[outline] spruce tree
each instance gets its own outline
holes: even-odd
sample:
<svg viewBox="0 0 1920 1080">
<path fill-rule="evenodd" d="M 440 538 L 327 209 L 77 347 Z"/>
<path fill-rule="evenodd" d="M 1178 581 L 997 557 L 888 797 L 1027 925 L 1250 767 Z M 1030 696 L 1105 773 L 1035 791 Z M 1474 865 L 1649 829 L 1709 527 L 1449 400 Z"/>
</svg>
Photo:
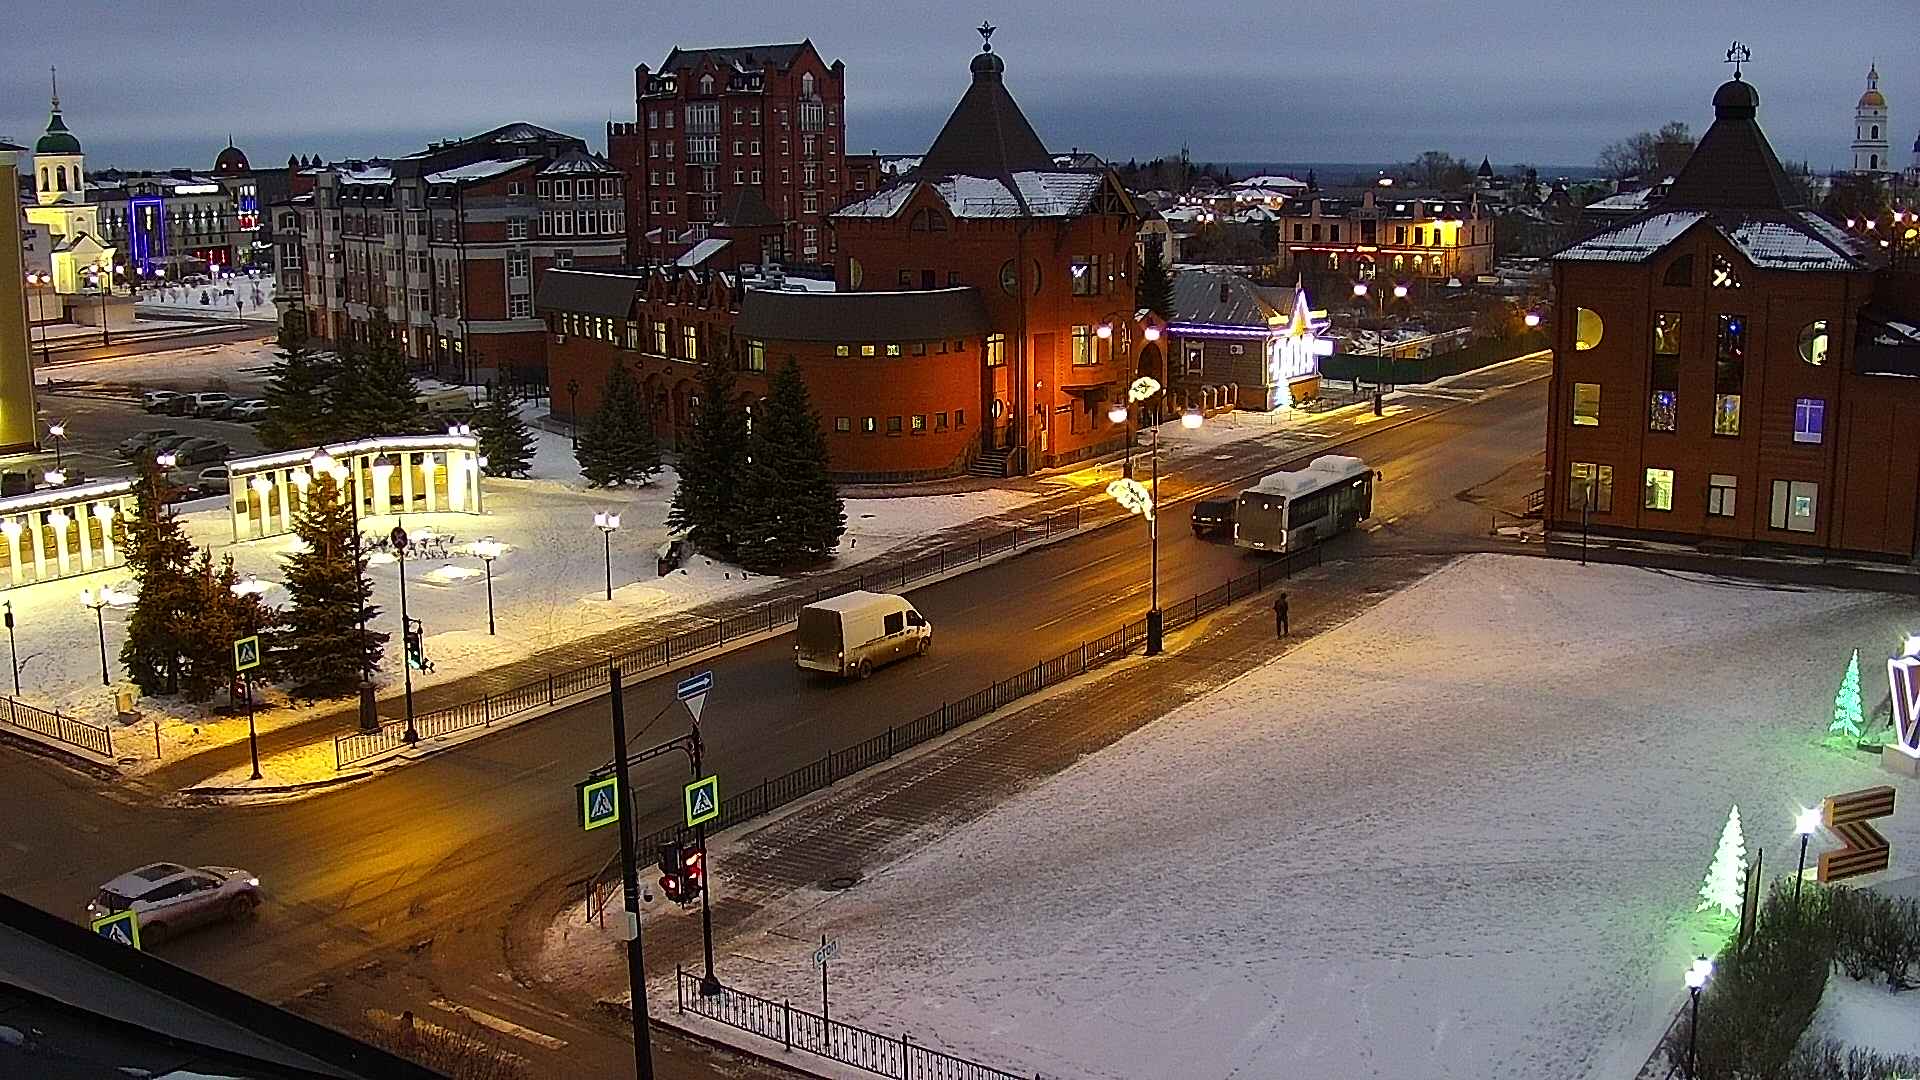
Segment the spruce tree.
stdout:
<svg viewBox="0 0 1920 1080">
<path fill-rule="evenodd" d="M 831 552 L 845 529 L 844 506 L 829 473 L 824 435 L 796 363 L 790 358 L 774 377 L 766 407 L 751 439 L 749 461 L 743 466 L 733 525 L 737 560 L 748 569 L 764 573 L 826 558 Z"/>
<path fill-rule="evenodd" d="M 616 360 L 603 387 L 599 406 L 578 439 L 575 456 L 590 487 L 607 487 L 648 483 L 660 468 L 658 444 L 653 432 L 652 416 L 641 404 L 638 388 L 622 362 Z"/>
<path fill-rule="evenodd" d="M 268 409 L 259 429 L 261 441 L 268 449 L 289 449 L 317 446 L 340 438 L 331 414 L 330 391 L 339 362 L 334 355 L 315 351 L 306 336 L 295 330 L 284 330 L 280 337 L 279 359 L 270 367 L 270 377 L 263 393 Z"/>
<path fill-rule="evenodd" d="M 355 556 L 353 512 L 331 474 L 320 474 L 309 484 L 307 501 L 294 519 L 294 532 L 302 542 L 300 549 L 283 558 L 289 600 L 275 634 L 276 662 L 296 681 L 294 690 L 313 697 L 331 697 L 346 694 L 358 684 L 362 671 L 377 665 L 388 634 L 360 630 L 379 613 L 370 601 L 374 587 L 367 576 L 364 556 Z"/>
<path fill-rule="evenodd" d="M 257 594 L 235 592 L 239 579 L 232 556 L 226 556 L 216 570 L 210 551 L 203 548 L 190 576 L 195 603 L 183 620 L 183 649 L 180 694 L 188 701 L 205 702 L 233 679 L 233 642 L 260 632 L 270 619 Z M 268 677 L 266 670 L 255 670 L 255 679 Z"/>
<path fill-rule="evenodd" d="M 388 339 L 375 331 L 372 344 L 343 358 L 341 369 L 330 390 L 329 406 L 346 439 L 417 433 L 425 429 L 427 417 L 419 398 L 419 389 L 407 367 L 406 356 Z"/>
<path fill-rule="evenodd" d="M 497 476 L 525 477 L 533 457 L 533 436 L 520 416 L 512 393 L 497 382 L 491 389 L 488 400 L 474 420 L 474 428 L 479 440 L 481 454 L 488 458 L 487 473 Z"/>
<path fill-rule="evenodd" d="M 737 402 L 732 354 L 717 348 L 704 362 L 700 377 L 700 406 L 678 460 L 679 479 L 667 520 L 670 527 L 685 530 L 697 548 L 727 560 L 734 552 L 733 529 L 742 470 L 746 458 L 748 435 L 745 414 Z"/>
<path fill-rule="evenodd" d="M 1858 743 L 1864 732 L 1864 718 L 1859 684 L 1860 678 L 1858 654 L 1857 648 L 1853 653 L 1836 695 L 1832 716 L 1828 730 L 1828 741 L 1839 747 L 1851 749 Z"/>
<path fill-rule="evenodd" d="M 1703 911 L 1716 908 L 1725 914 L 1738 915 L 1743 906 L 1747 863 L 1743 833 L 1736 804 L 1732 809 L 1722 832 L 1715 855 L 1699 892 L 1702 899 L 1696 910 Z"/>
<path fill-rule="evenodd" d="M 184 619 L 197 603 L 190 570 L 194 550 L 168 504 L 174 491 L 162 472 L 149 461 L 143 462 L 134 486 L 135 503 L 133 516 L 122 523 L 125 558 L 138 590 L 128 621 L 120 659 L 124 669 L 145 694 L 176 693 L 180 680 Z"/>
<path fill-rule="evenodd" d="M 1145 251 L 1137 283 L 1136 297 L 1138 306 L 1152 311 L 1163 319 L 1172 321 L 1175 307 L 1172 277 L 1164 263 L 1162 244 L 1149 241 L 1144 245 Z"/>
</svg>

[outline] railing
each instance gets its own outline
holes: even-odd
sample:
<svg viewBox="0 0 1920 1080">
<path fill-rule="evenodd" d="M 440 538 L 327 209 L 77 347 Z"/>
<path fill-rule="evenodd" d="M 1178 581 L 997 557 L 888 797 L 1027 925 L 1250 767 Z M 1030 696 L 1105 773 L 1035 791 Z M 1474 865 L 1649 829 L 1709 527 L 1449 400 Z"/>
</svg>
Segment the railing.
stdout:
<svg viewBox="0 0 1920 1080">
<path fill-rule="evenodd" d="M 1526 499 L 1526 516 L 1538 516 L 1543 514 L 1546 500 L 1544 488 L 1529 492 Z"/>
<path fill-rule="evenodd" d="M 1080 507 L 1053 513 L 1035 525 L 1024 525 L 963 545 L 947 548 L 867 572 L 839 586 L 818 588 L 811 596 L 773 602 L 735 616 L 722 618 L 581 667 L 553 673 L 505 691 L 416 715 L 412 726 L 418 738 L 430 738 L 465 731 L 582 694 L 606 690 L 608 663 L 617 664 L 626 675 L 669 664 L 744 636 L 767 632 L 795 621 L 800 608 L 831 596 L 858 590 L 897 591 L 913 583 L 1059 533 L 1077 530 L 1082 522 Z M 374 732 L 356 732 L 335 737 L 336 770 L 406 746 L 407 721 L 391 719 Z"/>
<path fill-rule="evenodd" d="M 786 1050 L 799 1050 L 893 1080 L 1027 1080 L 1019 1075 L 914 1043 L 905 1033 L 895 1038 L 793 1007 L 791 1000 L 775 1001 L 722 985 L 717 995 L 706 996 L 701 993 L 700 976 L 677 970 L 676 995 L 679 1009 L 782 1044 Z"/>
<path fill-rule="evenodd" d="M 780 776 L 746 788 L 722 802 L 720 817 L 708 826 L 713 833 L 754 818 L 831 785 L 914 746 L 940 736 L 1019 699 L 1128 655 L 1146 640 L 1145 619 L 1140 619 L 955 701 Z M 1321 551 L 1316 546 L 1263 563 L 1258 569 L 1163 609 L 1163 630 L 1177 629 L 1236 600 L 1250 596 L 1308 566 L 1320 565 Z M 624 895 L 617 870 L 619 856 L 616 852 L 590 880 L 585 906 L 586 921 L 597 919 L 606 906 Z M 674 824 L 639 839 L 635 849 L 647 854 L 666 844 L 682 842 L 689 830 Z"/>
<path fill-rule="evenodd" d="M 9 697 L 3 716 L 7 724 L 109 759 L 113 756 L 110 728 L 76 718 L 63 716 L 57 711 L 49 712 Z"/>
</svg>

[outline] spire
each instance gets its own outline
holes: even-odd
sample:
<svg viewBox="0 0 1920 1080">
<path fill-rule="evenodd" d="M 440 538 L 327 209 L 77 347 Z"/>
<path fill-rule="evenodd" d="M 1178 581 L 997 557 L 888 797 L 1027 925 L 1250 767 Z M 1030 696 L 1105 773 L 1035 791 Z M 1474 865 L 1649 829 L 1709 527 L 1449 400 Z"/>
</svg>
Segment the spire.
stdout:
<svg viewBox="0 0 1920 1080">
<path fill-rule="evenodd" d="M 79 155 L 82 151 L 77 138 L 71 134 L 63 119 L 57 85 L 57 68 L 50 68 L 52 87 L 49 121 L 44 133 L 34 146 L 36 155 L 46 154 L 57 155 Z"/>
<path fill-rule="evenodd" d="M 54 114 L 58 114 L 60 110 L 57 81 L 57 66 L 50 66 L 50 73 L 52 85 L 51 110 Z"/>
<path fill-rule="evenodd" d="M 1756 118 L 1760 95 L 1737 71 L 1734 78 L 1722 84 L 1713 99 L 1716 117 L 1676 177 L 1661 205 L 1668 209 L 1780 210 L 1805 208 L 1805 200 L 1790 183 Z M 1728 52 L 1730 64 L 1748 61 L 1741 46 L 1737 62 L 1733 51 Z"/>
<path fill-rule="evenodd" d="M 972 82 L 915 171 L 925 177 L 960 175 L 999 177 L 1019 171 L 1052 169 L 1053 158 L 1003 84 L 1004 60 L 990 48 L 995 27 L 985 21 L 976 29 L 983 39 L 982 49 L 971 61 Z"/>
<path fill-rule="evenodd" d="M 1870 70 L 1868 76 L 1868 89 L 1877 89 L 1877 86 L 1879 77 L 1877 71 L 1877 59 L 1870 64 Z"/>
</svg>

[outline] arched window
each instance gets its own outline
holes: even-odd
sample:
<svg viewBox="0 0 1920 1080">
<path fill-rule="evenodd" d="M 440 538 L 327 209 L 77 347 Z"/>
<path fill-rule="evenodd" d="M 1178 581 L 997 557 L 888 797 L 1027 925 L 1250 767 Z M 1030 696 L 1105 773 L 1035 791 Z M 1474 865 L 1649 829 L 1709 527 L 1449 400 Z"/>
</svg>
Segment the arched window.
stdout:
<svg viewBox="0 0 1920 1080">
<path fill-rule="evenodd" d="M 815 81 L 812 73 L 803 73 L 801 80 L 801 95 L 804 97 L 811 97 L 815 91 Z"/>
<path fill-rule="evenodd" d="M 50 190 L 49 181 L 49 170 L 43 165 L 40 169 L 40 182 L 39 189 L 43 192 Z"/>
<path fill-rule="evenodd" d="M 1879 132 L 1878 125 L 1876 124 L 1871 126 L 1870 130 L 1871 132 L 1870 138 L 1877 141 L 1879 137 Z"/>
<path fill-rule="evenodd" d="M 699 83 L 700 93 L 703 95 L 710 95 L 714 93 L 715 81 L 711 74 L 702 76 Z"/>
<path fill-rule="evenodd" d="M 1402 254 L 1395 254 L 1393 261 L 1393 269 L 1396 273 L 1405 270 L 1405 256 Z"/>
<path fill-rule="evenodd" d="M 1878 170 L 1878 159 L 1877 154 L 1871 154 L 1869 161 L 1869 170 Z"/>
<path fill-rule="evenodd" d="M 66 192 L 68 189 L 66 168 L 63 164 L 56 167 L 55 173 L 57 186 L 56 190 L 60 192 Z"/>
</svg>

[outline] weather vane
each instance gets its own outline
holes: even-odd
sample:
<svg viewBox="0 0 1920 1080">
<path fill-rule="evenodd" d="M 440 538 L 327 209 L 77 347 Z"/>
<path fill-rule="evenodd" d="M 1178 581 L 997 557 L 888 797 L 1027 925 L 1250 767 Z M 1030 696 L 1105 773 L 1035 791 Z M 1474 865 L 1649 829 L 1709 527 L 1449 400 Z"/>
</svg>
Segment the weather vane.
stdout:
<svg viewBox="0 0 1920 1080">
<path fill-rule="evenodd" d="M 980 33 L 983 39 L 983 52 L 991 52 L 991 38 L 996 29 L 990 22 L 983 20 L 982 24 L 977 28 L 977 32 Z"/>
<path fill-rule="evenodd" d="M 1738 80 L 1742 78 L 1741 65 L 1752 60 L 1750 48 L 1735 40 L 1727 50 L 1725 62 L 1735 66 L 1734 79 Z"/>
</svg>

